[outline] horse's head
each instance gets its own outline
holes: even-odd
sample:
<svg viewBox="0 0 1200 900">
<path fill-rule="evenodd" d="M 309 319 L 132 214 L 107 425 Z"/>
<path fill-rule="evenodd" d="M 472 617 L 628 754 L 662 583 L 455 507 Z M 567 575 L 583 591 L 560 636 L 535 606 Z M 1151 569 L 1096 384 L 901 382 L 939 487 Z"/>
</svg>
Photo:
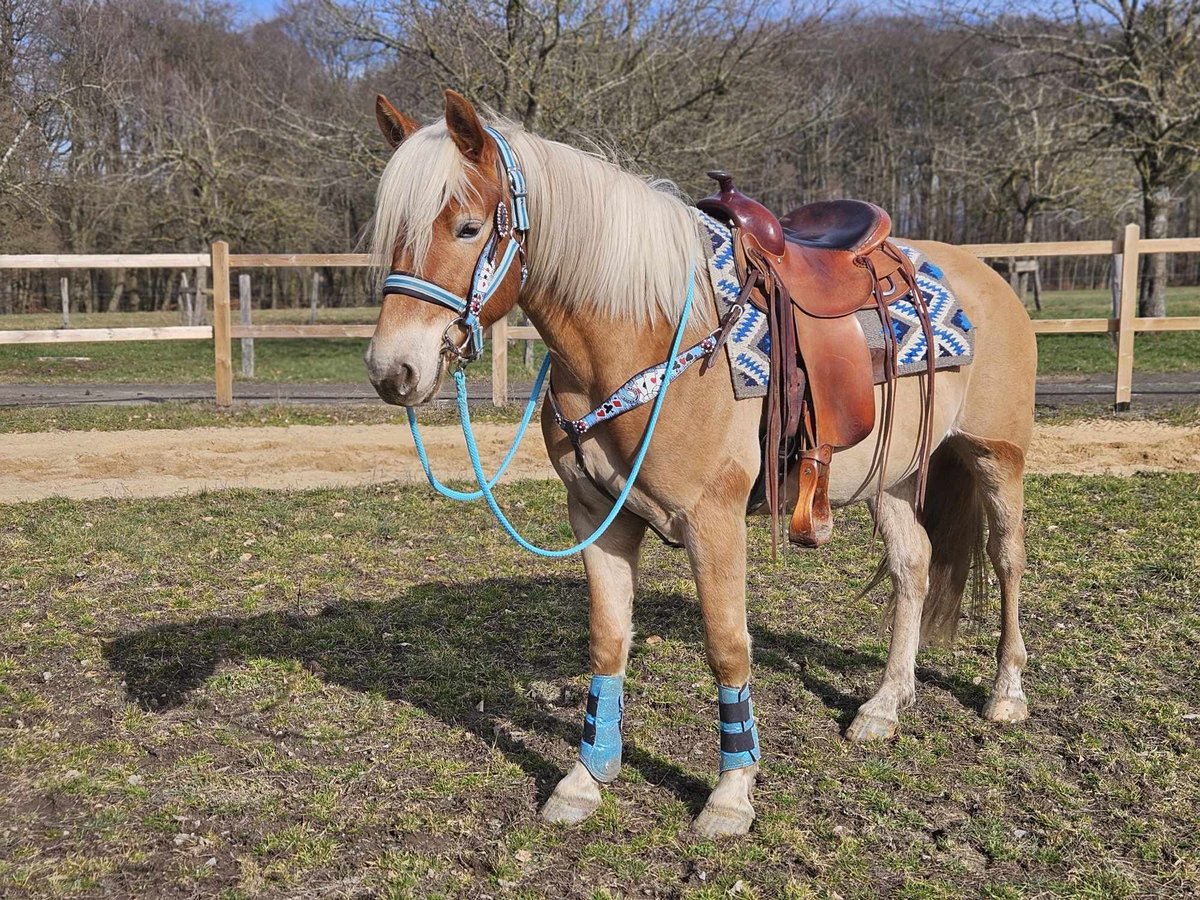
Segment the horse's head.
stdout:
<svg viewBox="0 0 1200 900">
<path fill-rule="evenodd" d="M 512 242 L 519 249 L 513 227 L 513 202 L 499 147 L 469 102 L 455 92 L 446 91 L 445 121 L 421 128 L 380 95 L 375 111 L 381 130 L 395 151 L 379 183 L 373 243 L 374 264 L 391 273 L 384 283 L 384 296 L 377 325 L 365 355 L 370 380 L 383 400 L 396 405 L 419 406 L 436 396 L 448 359 L 453 360 L 471 340 L 463 315 L 487 280 L 476 277 L 482 266 L 499 263 Z M 484 329 L 512 309 L 520 289 L 522 260 L 514 256 L 507 271 L 499 274 L 477 319 Z"/>
</svg>

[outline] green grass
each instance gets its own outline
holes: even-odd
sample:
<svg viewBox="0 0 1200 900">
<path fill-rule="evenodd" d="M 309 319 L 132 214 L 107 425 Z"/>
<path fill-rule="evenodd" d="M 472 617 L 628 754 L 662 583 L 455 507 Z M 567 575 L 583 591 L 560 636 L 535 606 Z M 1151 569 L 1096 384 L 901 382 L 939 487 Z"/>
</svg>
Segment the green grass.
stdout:
<svg viewBox="0 0 1200 900">
<path fill-rule="evenodd" d="M 211 340 L 5 345 L 0 352 L 0 381 L 16 383 L 205 383 L 214 380 L 214 360 Z M 362 383 L 367 379 L 362 358 L 367 339 L 259 339 L 255 341 L 255 382 Z M 72 327 L 95 328 L 179 325 L 175 313 L 115 313 L 72 316 Z M 373 324 L 378 312 L 372 308 L 320 310 L 318 322 Z M 0 317 L 0 329 L 53 328 L 60 323 L 55 317 L 39 314 Z M 257 324 L 308 323 L 307 310 L 267 310 L 254 313 Z M 532 379 L 534 371 L 524 367 L 523 342 L 512 345 L 509 356 L 509 376 L 515 379 Z M 241 380 L 241 340 L 232 341 L 234 380 Z M 474 371 L 490 378 L 491 353 L 489 349 L 473 366 Z M 545 346 L 536 341 L 534 368 L 540 360 Z"/>
<path fill-rule="evenodd" d="M 42 407 L 32 406 L 0 407 L 0 433 L 55 431 L 104 431 L 217 427 L 243 427 L 309 425 L 403 424 L 407 422 L 405 410 L 380 403 L 237 405 L 230 409 L 218 409 L 213 403 L 167 402 L 154 404 Z M 472 419 L 477 422 L 518 423 L 523 411 L 521 406 L 496 407 L 486 404 L 472 405 Z M 421 411 L 419 420 L 424 424 L 458 424 L 458 415 L 452 401 L 441 401 Z"/>
<path fill-rule="evenodd" d="M 135 405 L 71 405 L 55 407 L 25 406 L 0 407 L 0 433 L 20 433 L 50 431 L 93 431 L 306 425 L 405 424 L 404 410 L 383 403 L 303 404 L 298 403 L 241 405 L 225 410 L 207 402 L 165 402 Z M 1112 404 L 1103 402 L 1071 404 L 1052 409 L 1039 406 L 1036 411 L 1038 422 L 1061 424 L 1083 420 L 1128 421 L 1148 420 L 1183 426 L 1200 425 L 1200 402 L 1181 400 L 1175 403 L 1159 403 L 1153 406 L 1140 405 L 1127 412 L 1113 413 Z M 472 404 L 472 418 L 474 422 L 518 423 L 524 409 L 521 403 L 498 408 L 487 404 Z M 440 401 L 420 411 L 422 424 L 458 424 L 458 415 L 452 401 Z"/>
<path fill-rule="evenodd" d="M 70 383 L 204 383 L 213 381 L 214 364 L 212 346 L 210 341 L 159 341 L 5 346 L 0 354 L 0 381 L 15 383 L 57 384 Z M 368 342 L 364 339 L 258 339 L 255 346 L 255 382 L 365 383 L 367 378 L 362 356 Z M 509 352 L 509 378 L 531 380 L 536 372 L 524 368 L 521 353 Z M 491 355 L 489 349 L 472 366 L 472 372 L 490 379 Z M 241 375 L 241 341 L 233 340 L 232 365 L 236 381 L 247 381 Z M 540 362 L 540 346 L 534 364 Z"/>
<path fill-rule="evenodd" d="M 1099 374 L 1115 372 L 1116 358 L 1114 340 L 1107 334 L 1039 335 L 1039 375 Z M 1200 331 L 1172 333 L 1141 333 L 1135 339 L 1135 373 L 1191 372 L 1200 369 Z M 1108 318 L 1112 316 L 1111 294 L 1104 291 L 1062 291 L 1043 294 L 1043 308 L 1040 312 L 1033 309 L 1030 295 L 1029 311 L 1032 318 Z M 1167 308 L 1170 316 L 1200 316 L 1200 288 L 1169 288 Z"/>
<path fill-rule="evenodd" d="M 1030 478 L 1025 621 L 1032 720 L 1005 729 L 977 716 L 993 667 L 995 608 L 953 648 L 922 653 L 917 707 L 904 713 L 901 738 L 877 747 L 848 746 L 838 733 L 877 681 L 887 648 L 878 631 L 880 597 L 854 598 L 876 561 L 864 515 L 841 514 L 832 546 L 770 562 L 762 523 L 751 526 L 750 622 L 756 648 L 755 689 L 765 755 L 753 834 L 720 844 L 697 838 L 688 827 L 715 774 L 715 696 L 685 556 L 649 543 L 634 617 L 638 631 L 629 670 L 626 770 L 593 820 L 574 830 L 542 826 L 535 806 L 574 759 L 586 682 L 586 594 L 578 561 L 543 562 L 514 549 L 480 509 L 457 507 L 416 488 L 379 487 L 297 493 L 227 492 L 152 501 L 41 502 L 0 509 L 0 896 L 624 896 L 652 892 L 700 897 L 1028 897 L 1193 896 L 1200 890 L 1200 762 L 1196 657 L 1200 634 L 1200 475 L 1127 478 Z M 569 542 L 558 484 L 530 482 L 505 488 L 504 498 L 535 541 Z"/>
</svg>

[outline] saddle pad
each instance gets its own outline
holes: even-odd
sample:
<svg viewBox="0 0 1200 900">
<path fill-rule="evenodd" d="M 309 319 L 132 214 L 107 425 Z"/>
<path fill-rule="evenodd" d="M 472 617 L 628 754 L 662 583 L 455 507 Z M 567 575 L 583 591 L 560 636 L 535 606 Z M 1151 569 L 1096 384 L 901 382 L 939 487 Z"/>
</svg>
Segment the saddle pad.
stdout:
<svg viewBox="0 0 1200 900">
<path fill-rule="evenodd" d="M 936 349 L 935 369 L 969 365 L 973 359 L 974 329 L 941 270 L 914 248 L 895 242 L 912 262 L 917 272 L 917 282 L 929 308 Z M 766 314 L 750 305 L 737 322 L 726 344 L 736 399 L 746 399 L 766 396 L 770 377 L 770 338 Z M 714 294 L 718 316 L 723 316 L 736 301 L 740 290 L 730 228 L 702 211 L 696 210 L 706 239 L 708 272 Z M 897 346 L 898 369 L 900 377 L 926 372 L 926 340 L 914 307 L 907 295 L 889 304 Z M 877 310 L 867 309 L 856 312 L 870 348 L 884 348 L 883 323 Z"/>
</svg>

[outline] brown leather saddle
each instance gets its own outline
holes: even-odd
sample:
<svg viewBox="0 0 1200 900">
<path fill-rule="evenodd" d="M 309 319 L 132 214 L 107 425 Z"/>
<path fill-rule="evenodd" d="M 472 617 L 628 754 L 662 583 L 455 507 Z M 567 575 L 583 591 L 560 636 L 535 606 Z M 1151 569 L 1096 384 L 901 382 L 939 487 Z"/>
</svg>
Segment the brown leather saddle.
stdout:
<svg viewBox="0 0 1200 900">
<path fill-rule="evenodd" d="M 765 416 L 763 473 L 776 537 L 785 493 L 781 488 L 791 450 L 799 448 L 798 496 L 788 527 L 789 540 L 805 546 L 821 546 L 832 536 L 832 520 L 828 497 L 829 468 L 834 452 L 854 446 L 871 434 L 876 422 L 875 384 L 882 383 L 882 423 L 866 484 L 878 474 L 882 491 L 892 428 L 896 371 L 896 348 L 888 309 L 891 302 L 910 295 L 920 315 L 929 347 L 934 346 L 928 315 L 910 260 L 889 238 L 891 219 L 883 208 L 858 200 L 822 201 L 801 206 L 779 218 L 759 202 L 737 191 L 729 174 L 712 171 L 720 192 L 699 202 L 698 208 L 731 226 L 742 295 L 766 313 L 771 334 L 772 373 Z M 931 440 L 934 356 L 930 351 L 918 449 L 918 498 L 923 497 Z M 886 350 L 874 360 L 856 313 L 870 307 L 878 310 L 884 325 Z"/>
</svg>

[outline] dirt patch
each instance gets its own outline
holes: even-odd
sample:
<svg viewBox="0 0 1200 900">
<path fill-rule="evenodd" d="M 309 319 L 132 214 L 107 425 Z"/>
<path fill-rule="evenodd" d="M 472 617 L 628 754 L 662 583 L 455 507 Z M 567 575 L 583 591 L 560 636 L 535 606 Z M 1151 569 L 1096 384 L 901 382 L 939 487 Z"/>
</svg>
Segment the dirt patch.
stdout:
<svg viewBox="0 0 1200 900">
<path fill-rule="evenodd" d="M 74 498 L 165 496 L 226 488 L 292 488 L 339 487 L 386 481 L 420 482 L 424 479 L 408 428 L 394 425 L 362 425 L 98 432 L 56 432 L 0 435 L 0 502 L 15 502 L 55 496 Z M 1068 425 L 1038 425 L 1030 455 L 1031 473 L 1128 474 L 1138 471 L 1200 471 L 1200 428 L 1145 422 L 1085 421 Z M 470 479 L 471 473 L 461 435 L 456 426 L 429 427 L 422 431 L 433 465 L 442 479 Z M 538 434 L 530 435 L 506 475 L 510 479 L 555 477 Z M 490 473 L 512 440 L 514 425 L 482 424 L 476 437 Z"/>
<path fill-rule="evenodd" d="M 1200 427 L 1171 425 L 1147 421 L 1088 420 L 1069 424 L 1036 426 L 1028 459 L 1029 471 L 1041 474 L 1126 475 L 1142 471 L 1171 471 L 1200 472 Z"/>
</svg>

